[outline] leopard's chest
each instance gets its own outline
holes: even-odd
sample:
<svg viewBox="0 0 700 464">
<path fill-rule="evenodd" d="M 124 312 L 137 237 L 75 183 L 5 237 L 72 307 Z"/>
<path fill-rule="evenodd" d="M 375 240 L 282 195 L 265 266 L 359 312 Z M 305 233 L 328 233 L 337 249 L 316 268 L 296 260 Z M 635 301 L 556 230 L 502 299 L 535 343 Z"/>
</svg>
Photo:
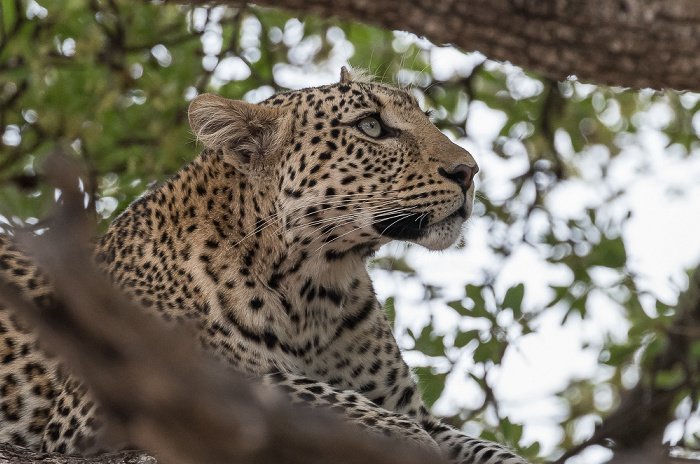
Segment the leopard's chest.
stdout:
<svg viewBox="0 0 700 464">
<path fill-rule="evenodd" d="M 269 274 L 248 275 L 243 278 L 238 270 L 225 270 L 220 273 L 216 284 L 204 269 L 190 271 L 200 282 L 199 286 L 206 301 L 206 313 L 200 317 L 198 330 L 204 348 L 235 367 L 249 373 L 260 374 L 279 369 L 287 371 L 306 374 L 320 363 L 327 365 L 332 362 L 324 359 L 340 333 L 348 315 L 358 312 L 360 301 L 366 301 L 367 293 L 373 297 L 370 284 L 360 285 L 361 280 L 370 281 L 368 276 L 350 277 L 341 280 L 341 284 L 299 273 L 290 272 L 277 277 L 275 283 Z"/>
</svg>

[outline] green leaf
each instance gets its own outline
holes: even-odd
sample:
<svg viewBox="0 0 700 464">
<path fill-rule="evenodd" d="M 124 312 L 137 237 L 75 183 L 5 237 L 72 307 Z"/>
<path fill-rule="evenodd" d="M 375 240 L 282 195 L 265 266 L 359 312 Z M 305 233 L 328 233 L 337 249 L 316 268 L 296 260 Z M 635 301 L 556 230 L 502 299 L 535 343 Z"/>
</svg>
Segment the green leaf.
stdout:
<svg viewBox="0 0 700 464">
<path fill-rule="evenodd" d="M 413 337 L 415 344 L 414 349 L 428 356 L 445 356 L 445 351 L 444 336 L 435 334 L 432 324 L 427 325 L 429 326 L 424 327 L 419 336 L 415 337 L 411 331 L 409 335 Z"/>
<path fill-rule="evenodd" d="M 523 430 L 523 426 L 518 424 L 513 424 L 507 417 L 500 420 L 500 429 L 506 441 L 511 444 L 518 444 L 522 436 Z"/>
<path fill-rule="evenodd" d="M 521 283 L 517 285 L 508 289 L 503 300 L 502 305 L 503 308 L 511 308 L 513 312 L 516 319 L 522 316 L 522 302 L 524 295 L 524 284 Z"/>
<path fill-rule="evenodd" d="M 476 348 L 473 355 L 474 362 L 480 363 L 484 363 L 487 361 L 491 361 L 497 364 L 500 362 L 500 349 L 501 347 L 499 341 L 495 337 L 491 337 L 487 342 L 482 341 Z"/>
<path fill-rule="evenodd" d="M 656 372 L 654 379 L 656 387 L 664 389 L 671 389 L 676 387 L 680 385 L 684 382 L 685 376 L 681 368 L 675 368 L 675 369 Z"/>
<path fill-rule="evenodd" d="M 467 297 L 471 299 L 474 303 L 474 307 L 471 311 L 471 316 L 476 317 L 485 317 L 491 319 L 492 315 L 486 310 L 486 304 L 485 300 L 482 295 L 481 291 L 482 291 L 481 287 L 469 284 L 465 288 L 465 293 Z"/>
<path fill-rule="evenodd" d="M 605 363 L 609 365 L 616 366 L 621 366 L 625 363 L 630 361 L 635 352 L 639 349 L 638 345 L 629 343 L 631 344 L 617 345 L 611 345 L 607 347 L 607 351 L 609 355 L 608 359 Z"/>
<path fill-rule="evenodd" d="M 447 376 L 447 373 L 434 373 L 431 367 L 418 367 L 414 369 L 414 371 L 418 378 L 419 389 L 421 390 L 423 399 L 428 409 L 430 409 L 439 398 L 444 390 Z"/>
<path fill-rule="evenodd" d="M 536 441 L 530 445 L 524 448 L 520 447 L 518 449 L 519 454 L 524 457 L 530 459 L 534 458 L 539 455 L 540 449 L 540 443 Z"/>
<path fill-rule="evenodd" d="M 394 297 L 388 297 L 384 304 L 384 311 L 391 326 L 393 331 L 394 328 L 396 312 L 395 307 L 395 301 Z"/>
<path fill-rule="evenodd" d="M 470 315 L 470 311 L 463 306 L 461 300 L 457 300 L 455 301 L 447 302 L 447 306 L 451 307 L 453 309 L 459 314 L 463 316 L 467 316 Z"/>
<path fill-rule="evenodd" d="M 555 294 L 554 298 L 546 305 L 546 308 L 549 308 L 557 304 L 569 294 L 569 287 L 551 286 L 549 287 L 554 290 Z"/>
<path fill-rule="evenodd" d="M 615 237 L 617 238 L 609 239 L 605 238 L 597 245 L 592 249 L 586 260 L 588 266 L 601 266 L 615 269 L 624 266 L 627 260 L 627 258 L 624 243 L 621 237 Z"/>
<path fill-rule="evenodd" d="M 415 275 L 416 271 L 409 265 L 404 257 L 386 256 L 382 256 L 371 261 L 371 266 L 388 271 L 394 271 L 399 272 L 410 275 Z"/>
<path fill-rule="evenodd" d="M 466 332 L 458 332 L 455 338 L 454 343 L 454 347 L 461 348 L 465 346 L 473 340 L 479 340 L 479 330 L 471 330 Z"/>
</svg>

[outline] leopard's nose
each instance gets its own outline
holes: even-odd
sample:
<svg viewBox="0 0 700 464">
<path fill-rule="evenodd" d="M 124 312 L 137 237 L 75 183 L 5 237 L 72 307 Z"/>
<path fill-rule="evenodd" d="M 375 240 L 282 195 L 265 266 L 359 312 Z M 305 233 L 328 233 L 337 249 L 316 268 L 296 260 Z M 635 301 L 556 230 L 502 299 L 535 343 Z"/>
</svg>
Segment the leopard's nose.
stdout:
<svg viewBox="0 0 700 464">
<path fill-rule="evenodd" d="M 479 170 L 478 166 L 475 162 L 472 166 L 465 164 L 459 164 L 448 171 L 442 168 L 437 169 L 440 175 L 458 184 L 465 191 L 470 188 L 474 177 Z"/>
</svg>

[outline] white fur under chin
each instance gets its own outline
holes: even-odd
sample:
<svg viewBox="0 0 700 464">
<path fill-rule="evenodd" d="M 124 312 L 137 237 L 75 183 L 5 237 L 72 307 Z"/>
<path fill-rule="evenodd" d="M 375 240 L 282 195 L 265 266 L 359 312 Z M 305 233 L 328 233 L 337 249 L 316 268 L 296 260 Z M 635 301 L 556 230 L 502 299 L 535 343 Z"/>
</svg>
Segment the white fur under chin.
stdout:
<svg viewBox="0 0 700 464">
<path fill-rule="evenodd" d="M 447 249 L 451 246 L 459 239 L 462 230 L 463 220 L 460 216 L 455 216 L 432 226 L 426 229 L 425 233 L 421 238 L 411 241 L 417 244 L 434 251 Z"/>
<path fill-rule="evenodd" d="M 433 251 L 445 250 L 457 242 L 461 235 L 463 225 L 470 216 L 473 210 L 475 188 L 472 184 L 472 188 L 468 191 L 465 203 L 466 213 L 466 220 L 459 216 L 453 216 L 444 219 L 427 228 L 424 234 L 421 238 L 410 241 Z"/>
</svg>

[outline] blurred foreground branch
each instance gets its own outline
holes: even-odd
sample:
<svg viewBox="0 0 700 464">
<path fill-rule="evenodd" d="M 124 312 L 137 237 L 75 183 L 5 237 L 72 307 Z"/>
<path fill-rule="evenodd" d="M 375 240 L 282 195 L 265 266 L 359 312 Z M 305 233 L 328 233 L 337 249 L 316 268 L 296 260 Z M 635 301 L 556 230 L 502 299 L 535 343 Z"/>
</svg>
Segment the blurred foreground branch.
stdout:
<svg viewBox="0 0 700 464">
<path fill-rule="evenodd" d="M 20 293 L 8 282 L 0 280 L 0 295 L 8 304 L 29 317 L 39 333 L 42 344 L 60 355 L 72 371 L 84 380 L 105 410 L 113 431 L 140 449 L 147 450 L 170 464 L 209 463 L 265 464 L 270 463 L 327 463 L 342 464 L 359 463 L 406 464 L 433 463 L 437 460 L 399 443 L 371 436 L 321 411 L 293 407 L 274 391 L 240 377 L 214 360 L 204 357 L 190 332 L 181 326 L 167 328 L 162 321 L 146 314 L 111 285 L 91 264 L 88 246 L 88 230 L 75 171 L 66 163 L 54 157 L 46 171 L 53 173 L 56 187 L 62 191 L 63 205 L 49 231 L 42 235 L 20 237 L 26 248 L 32 251 L 55 285 L 57 297 L 49 310 L 42 310 L 20 297 Z M 50 462 L 52 458 L 5 445 L 0 450 L 0 462 Z M 103 455 L 93 459 L 61 461 L 70 464 L 155 462 L 143 454 Z"/>
</svg>

